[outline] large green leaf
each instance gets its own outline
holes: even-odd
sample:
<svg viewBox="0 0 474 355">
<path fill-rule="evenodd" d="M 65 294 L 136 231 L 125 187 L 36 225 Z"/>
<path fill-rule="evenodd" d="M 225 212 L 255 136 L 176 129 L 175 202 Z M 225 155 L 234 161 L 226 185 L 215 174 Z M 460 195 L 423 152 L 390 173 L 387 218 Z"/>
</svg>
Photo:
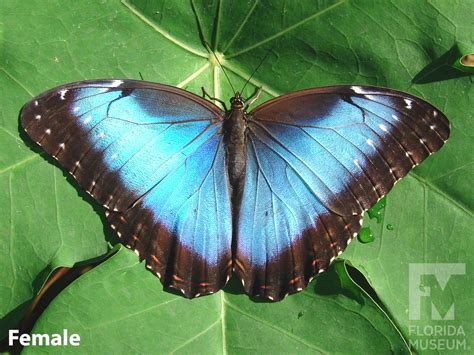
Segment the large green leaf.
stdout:
<svg viewBox="0 0 474 355">
<path fill-rule="evenodd" d="M 443 313 L 455 301 L 455 324 L 464 326 L 468 341 L 473 339 L 473 313 L 468 304 L 472 294 L 472 210 L 474 206 L 473 176 L 472 77 L 412 86 L 411 81 L 418 72 L 458 42 L 469 42 L 473 39 L 470 2 L 378 1 L 195 1 L 142 1 L 68 2 L 31 0 L 27 2 L 5 1 L 0 3 L 0 143 L 0 185 L 2 189 L 0 217 L 0 336 L 16 324 L 29 300 L 38 290 L 51 269 L 100 256 L 108 251 L 111 234 L 97 205 L 76 188 L 73 182 L 18 133 L 18 114 L 22 105 L 37 93 L 64 82 L 104 77 L 139 78 L 176 85 L 198 93 L 202 86 L 227 101 L 232 91 L 213 57 L 204 49 L 202 37 L 214 48 L 228 72 L 233 85 L 240 88 L 269 48 L 273 49 L 244 94 L 250 94 L 256 85 L 263 85 L 265 92 L 260 101 L 300 88 L 344 83 L 377 84 L 407 91 L 423 97 L 444 111 L 452 122 L 452 136 L 445 147 L 394 188 L 390 195 L 384 223 L 394 224 L 395 231 L 387 231 L 383 225 L 372 226 L 378 240 L 370 245 L 352 244 L 344 256 L 361 270 L 378 294 L 384 309 L 399 323 L 405 336 L 413 341 L 421 336 L 411 333 L 410 326 L 439 324 L 432 320 L 430 303 L 425 301 L 420 322 L 408 320 L 408 263 L 466 263 L 467 275 L 453 277 L 444 292 L 433 287 L 432 297 Z M 402 351 L 404 345 L 387 316 L 360 290 L 364 308 L 339 287 L 331 287 L 331 295 L 315 295 L 315 286 L 276 305 L 251 302 L 245 295 L 232 293 L 232 289 L 192 302 L 162 291 L 160 284 L 130 255 L 124 250 L 78 280 L 54 301 L 38 323 L 35 331 L 84 326 L 81 334 L 89 346 L 145 351 L 158 349 L 171 350 L 184 343 L 183 351 L 209 346 L 213 350 L 236 351 L 269 349 L 347 352 L 369 346 L 372 351 Z M 111 323 L 105 343 L 101 326 Z M 146 338 L 134 349 L 132 338 Z M 118 326 L 121 319 L 131 319 L 131 325 Z M 290 316 L 301 311 L 304 315 L 297 321 Z"/>
<path fill-rule="evenodd" d="M 143 272 L 143 267 L 132 252 L 122 249 L 119 253 L 82 277 L 64 291 L 46 311 L 33 331 L 39 333 L 61 333 L 64 328 L 81 335 L 81 351 L 85 353 L 152 353 L 157 352 L 210 353 L 243 352 L 266 353 L 273 349 L 283 353 L 302 353 L 345 352 L 350 350 L 360 353 L 405 352 L 407 348 L 403 339 L 389 319 L 368 296 L 349 280 L 343 265 L 338 265 L 340 276 L 332 269 L 305 291 L 277 303 L 252 302 L 242 293 L 240 285 L 230 284 L 225 290 L 212 297 L 206 297 L 190 300 L 165 292 L 152 274 Z M 60 352 L 76 350 L 61 348 Z M 49 354 L 52 349 L 45 349 Z"/>
</svg>

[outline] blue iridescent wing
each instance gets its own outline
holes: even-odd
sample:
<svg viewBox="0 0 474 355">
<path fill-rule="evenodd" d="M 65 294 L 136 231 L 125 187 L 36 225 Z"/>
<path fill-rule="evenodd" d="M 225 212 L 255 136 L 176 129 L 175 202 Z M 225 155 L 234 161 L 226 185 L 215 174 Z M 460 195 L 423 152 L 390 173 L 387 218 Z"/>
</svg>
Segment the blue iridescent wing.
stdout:
<svg viewBox="0 0 474 355">
<path fill-rule="evenodd" d="M 248 115 L 247 152 L 247 167 L 236 238 L 235 269 L 247 293 L 279 300 L 289 293 L 302 290 L 314 275 L 328 268 L 333 259 L 343 251 L 360 228 L 362 214 L 388 192 L 396 182 L 432 153 L 440 149 L 449 136 L 449 122 L 443 114 L 428 103 L 409 94 L 375 87 L 337 86 L 301 91 L 280 97 L 260 105 Z"/>
<path fill-rule="evenodd" d="M 177 88 L 141 81 L 119 80 L 100 80 L 68 84 L 41 94 L 26 104 L 21 113 L 21 123 L 28 135 L 75 177 L 81 187 L 106 208 L 107 218 L 125 245 L 135 250 L 148 267 L 156 273 L 164 284 L 179 289 L 188 297 L 211 293 L 223 287 L 231 273 L 231 218 L 228 180 L 224 159 L 225 152 L 222 141 L 222 128 L 223 110 L 197 96 Z"/>
</svg>

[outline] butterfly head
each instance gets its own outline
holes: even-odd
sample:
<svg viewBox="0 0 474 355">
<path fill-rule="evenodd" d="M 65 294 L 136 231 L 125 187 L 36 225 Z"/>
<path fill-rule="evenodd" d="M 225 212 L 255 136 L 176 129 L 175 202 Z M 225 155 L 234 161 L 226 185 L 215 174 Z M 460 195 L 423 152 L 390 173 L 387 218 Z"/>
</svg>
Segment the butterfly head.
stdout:
<svg viewBox="0 0 474 355">
<path fill-rule="evenodd" d="M 230 99 L 231 107 L 233 108 L 240 109 L 244 107 L 245 103 L 245 101 L 239 92 L 236 92 L 234 96 Z"/>
</svg>

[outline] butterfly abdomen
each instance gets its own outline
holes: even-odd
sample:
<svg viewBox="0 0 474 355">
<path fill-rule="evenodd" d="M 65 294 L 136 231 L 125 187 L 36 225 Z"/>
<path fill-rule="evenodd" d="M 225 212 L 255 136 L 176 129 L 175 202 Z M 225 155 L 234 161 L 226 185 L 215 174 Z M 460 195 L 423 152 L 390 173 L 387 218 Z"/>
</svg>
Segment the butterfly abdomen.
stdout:
<svg viewBox="0 0 474 355">
<path fill-rule="evenodd" d="M 226 115 L 223 127 L 224 129 L 224 141 L 226 153 L 226 165 L 231 191 L 232 219 L 233 230 L 234 236 L 237 231 L 236 228 L 238 224 L 237 221 L 239 214 L 246 168 L 246 147 L 245 136 L 246 124 L 244 116 L 244 111 L 239 107 L 233 107 Z M 236 246 L 233 244 L 232 249 L 234 250 Z"/>
</svg>

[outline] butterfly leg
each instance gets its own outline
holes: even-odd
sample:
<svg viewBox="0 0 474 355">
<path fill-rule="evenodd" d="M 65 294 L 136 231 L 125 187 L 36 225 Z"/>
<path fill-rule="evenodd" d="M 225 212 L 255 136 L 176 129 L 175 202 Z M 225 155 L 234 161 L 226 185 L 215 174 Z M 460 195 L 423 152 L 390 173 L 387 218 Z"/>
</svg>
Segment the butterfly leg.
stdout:
<svg viewBox="0 0 474 355">
<path fill-rule="evenodd" d="M 222 105 L 226 112 L 227 111 L 228 111 L 227 107 L 225 102 L 217 98 L 210 96 L 207 92 L 204 87 L 201 87 L 202 91 L 202 97 L 204 98 L 208 97 L 211 100 L 216 101 L 222 104 Z"/>
<path fill-rule="evenodd" d="M 261 85 L 257 90 L 254 95 L 253 95 L 248 99 L 248 103 L 246 104 L 245 109 L 246 110 L 258 99 L 261 94 L 263 90 L 263 88 Z"/>
</svg>

